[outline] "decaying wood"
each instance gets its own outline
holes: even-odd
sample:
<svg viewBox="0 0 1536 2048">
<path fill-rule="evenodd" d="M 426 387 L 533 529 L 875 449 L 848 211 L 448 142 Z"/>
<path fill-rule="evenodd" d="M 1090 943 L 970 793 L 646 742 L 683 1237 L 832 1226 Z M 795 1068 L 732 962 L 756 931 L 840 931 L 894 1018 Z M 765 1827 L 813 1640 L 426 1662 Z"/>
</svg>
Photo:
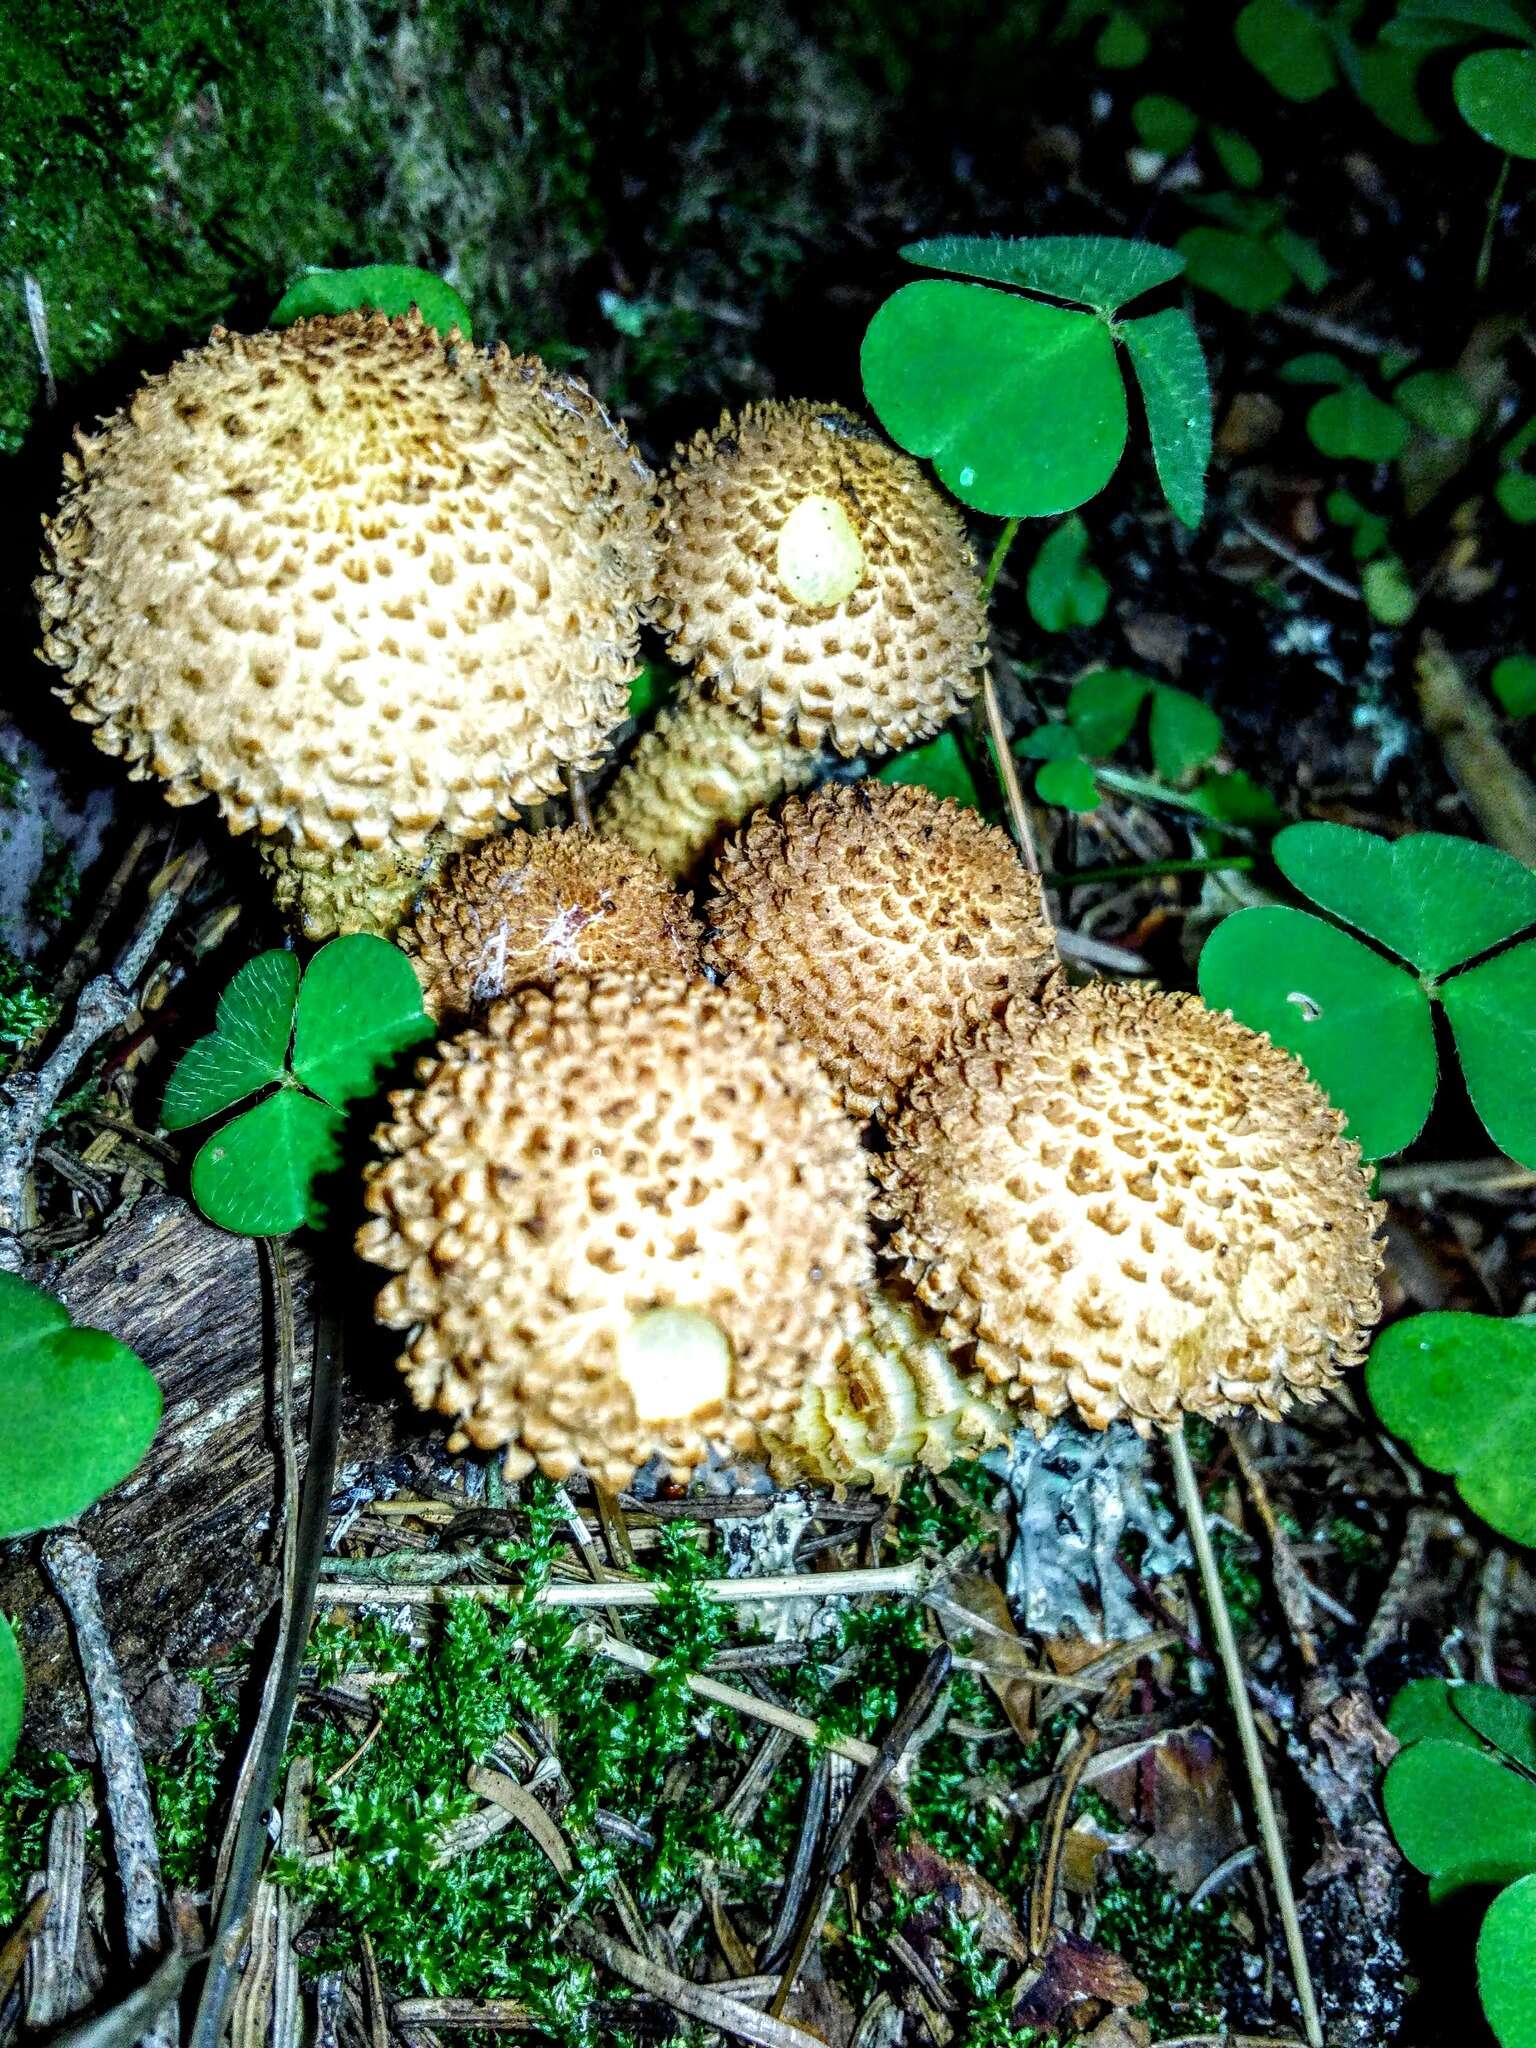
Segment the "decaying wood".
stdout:
<svg viewBox="0 0 1536 2048">
<path fill-rule="evenodd" d="M 171 1739 L 197 1709 L 198 1694 L 181 1676 L 250 1644 L 277 1592 L 274 1517 L 281 1498 L 278 1452 L 271 1433 L 272 1309 L 255 1244 L 208 1226 L 178 1198 L 156 1191 L 61 1272 L 35 1271 L 28 1276 L 55 1289 L 78 1323 L 105 1328 L 135 1349 L 154 1373 L 165 1397 L 162 1426 L 140 1469 L 85 1517 L 82 1526 L 101 1559 L 100 1590 L 108 1631 L 143 1744 L 151 1749 Z M 65 1617 L 34 1565 L 34 1546 L 10 1545 L 0 1555 L 0 1605 L 17 1619 L 28 1674 L 27 1733 L 30 1740 L 80 1756 L 90 1747 L 84 1705 Z M 350 1472 L 397 1460 L 400 1477 L 425 1466 L 438 1439 L 407 1406 L 382 1337 L 378 1354 L 352 1363 L 343 1418 L 343 1452 Z M 291 1248 L 301 1403 L 306 1396 L 313 1332 L 314 1266 L 307 1256 Z M 331 1289 L 354 1276 L 331 1272 Z"/>
</svg>

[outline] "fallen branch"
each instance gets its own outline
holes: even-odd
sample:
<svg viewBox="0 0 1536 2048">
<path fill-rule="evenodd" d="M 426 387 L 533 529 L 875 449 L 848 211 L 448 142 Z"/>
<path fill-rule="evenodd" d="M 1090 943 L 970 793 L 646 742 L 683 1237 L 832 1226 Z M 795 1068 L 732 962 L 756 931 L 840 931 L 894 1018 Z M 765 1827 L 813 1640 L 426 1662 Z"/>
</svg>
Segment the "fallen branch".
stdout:
<svg viewBox="0 0 1536 2048">
<path fill-rule="evenodd" d="M 588 1923 L 571 1921 L 565 1932 L 572 1946 L 640 1991 L 692 2019 L 760 2048 L 821 2048 L 817 2037 L 708 1986 L 697 1984 L 645 1958 L 639 1952 L 612 1939 Z"/>
</svg>

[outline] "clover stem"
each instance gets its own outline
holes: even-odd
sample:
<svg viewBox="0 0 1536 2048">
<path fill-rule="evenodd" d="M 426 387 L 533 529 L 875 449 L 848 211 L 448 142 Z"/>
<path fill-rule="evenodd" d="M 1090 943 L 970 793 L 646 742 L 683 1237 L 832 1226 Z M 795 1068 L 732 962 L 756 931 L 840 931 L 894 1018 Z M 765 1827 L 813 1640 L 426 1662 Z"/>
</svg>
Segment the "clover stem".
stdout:
<svg viewBox="0 0 1536 2048">
<path fill-rule="evenodd" d="M 1308 2048 L 1324 2048 L 1324 2036 L 1275 1805 L 1247 1687 L 1247 1678 L 1219 1572 L 1183 1425 L 1168 1432 L 1167 1441 L 1181 1508 L 1191 1540 L 1236 1723 L 1259 1830 L 1289 1956 Z"/>
<path fill-rule="evenodd" d="M 1081 871 L 1049 872 L 1041 878 L 1045 885 L 1058 888 L 1101 883 L 1126 882 L 1189 874 L 1251 871 L 1257 864 L 1256 859 L 1248 855 L 1221 855 L 1087 869 Z"/>
<path fill-rule="evenodd" d="M 1021 518 L 1015 517 L 1005 521 L 992 552 L 981 586 L 983 601 L 989 600 L 1009 551 L 1022 523 Z"/>
<path fill-rule="evenodd" d="M 1498 221 L 1499 211 L 1511 165 L 1511 157 L 1507 152 L 1503 158 L 1488 205 L 1484 231 L 1475 268 L 1474 287 L 1480 293 L 1486 286 L 1491 266 L 1492 249 Z"/>
</svg>

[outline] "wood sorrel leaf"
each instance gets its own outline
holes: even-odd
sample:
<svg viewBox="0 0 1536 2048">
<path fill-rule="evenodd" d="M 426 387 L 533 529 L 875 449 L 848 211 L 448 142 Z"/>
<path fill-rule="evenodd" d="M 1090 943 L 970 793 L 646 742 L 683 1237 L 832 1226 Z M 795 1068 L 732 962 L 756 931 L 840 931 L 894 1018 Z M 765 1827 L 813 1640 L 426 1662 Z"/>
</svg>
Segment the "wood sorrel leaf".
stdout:
<svg viewBox="0 0 1536 2048">
<path fill-rule="evenodd" d="M 162 1122 L 167 1130 L 180 1130 L 215 1114 L 281 1078 L 289 1050 L 300 975 L 299 963 L 292 953 L 275 950 L 258 955 L 239 969 L 219 998 L 214 1031 L 192 1044 L 171 1075 L 162 1107 Z"/>
<path fill-rule="evenodd" d="M 1383 1799 L 1392 1832 L 1410 1863 L 1436 1880 L 1435 1895 L 1442 1896 L 1467 1884 L 1503 1883 L 1536 1870 L 1536 1785 L 1493 1755 L 1456 1742 L 1429 1737 L 1413 1743 L 1393 1761 L 1383 1785 Z"/>
<path fill-rule="evenodd" d="M 1036 622 L 1047 632 L 1065 632 L 1076 627 L 1097 625 L 1108 605 L 1109 584 L 1088 558 L 1088 532 L 1081 518 L 1074 514 L 1063 520 L 1044 538 L 1028 574 L 1025 592 L 1029 609 Z"/>
<path fill-rule="evenodd" d="M 1212 450 L 1212 396 L 1205 357 L 1190 315 L 1179 307 L 1123 322 L 1118 331 L 1135 370 L 1141 390 L 1157 473 L 1171 509 L 1186 526 L 1198 526 L 1205 506 L 1205 481 Z"/>
<path fill-rule="evenodd" d="M 1536 1167 L 1536 940 L 1511 948 L 1441 984 L 1438 993 L 1447 1015 L 1472 1102 L 1494 1142 L 1520 1164 Z"/>
<path fill-rule="evenodd" d="M 1337 72 L 1332 48 L 1324 28 L 1311 11 L 1294 0 L 1249 0 L 1234 22 L 1234 33 L 1240 51 L 1282 97 L 1302 104 L 1320 96 L 1336 84 Z"/>
<path fill-rule="evenodd" d="M 1489 1742 L 1526 1767 L 1536 1771 L 1536 1702 L 1511 1695 L 1496 1687 L 1473 1682 L 1451 1682 L 1439 1677 L 1409 1680 L 1394 1697 L 1387 1718 L 1388 1729 L 1403 1745 L 1428 1737 L 1457 1741 L 1476 1749 Z"/>
<path fill-rule="evenodd" d="M 433 273 L 407 265 L 371 265 L 337 269 L 316 269 L 306 272 L 283 294 L 268 321 L 272 327 L 284 327 L 302 318 L 361 310 L 375 310 L 391 316 L 405 316 L 415 305 L 425 323 L 445 335 L 456 327 L 466 341 L 472 338 L 471 314 L 461 296 Z"/>
<path fill-rule="evenodd" d="M 1477 1946 L 1478 1991 L 1488 2022 L 1502 2048 L 1536 2048 L 1536 1875 L 1529 1875 L 1510 1885 L 1495 1898 L 1484 1918 Z"/>
<path fill-rule="evenodd" d="M 1359 1141 L 1365 1158 L 1380 1158 L 1401 1150 L 1418 1134 L 1431 1108 L 1438 1074 L 1430 1001 L 1414 978 L 1356 939 L 1312 915 L 1279 905 L 1240 910 L 1224 920 L 1206 943 L 1199 962 L 1199 991 L 1209 1007 L 1224 1009 L 1302 1059 L 1312 1077 L 1348 1119 L 1348 1134 Z"/>
<path fill-rule="evenodd" d="M 1409 423 L 1396 408 L 1373 394 L 1357 379 L 1317 400 L 1307 416 L 1307 431 L 1315 446 L 1332 459 L 1359 459 L 1373 464 L 1393 460 L 1404 451 L 1410 437 Z"/>
<path fill-rule="evenodd" d="M 1215 754 L 1221 744 L 1222 730 L 1218 715 L 1200 699 L 1183 690 L 1159 684 L 1154 691 L 1149 726 L 1149 744 L 1156 773 L 1170 783 L 1179 783 L 1199 769 Z"/>
<path fill-rule="evenodd" d="M 323 1223 L 327 1211 L 315 1184 L 340 1164 L 344 1118 L 338 1110 L 298 1089 L 287 1086 L 237 1117 L 203 1144 L 191 1169 L 191 1190 L 198 1207 L 209 1220 L 229 1230 L 251 1236 L 276 1236 Z"/>
<path fill-rule="evenodd" d="M 967 807 L 981 809 L 981 802 L 972 774 L 954 733 L 946 729 L 934 740 L 906 750 L 883 766 L 877 778 L 881 783 L 921 786 L 940 798 L 947 798 Z"/>
<path fill-rule="evenodd" d="M 423 1009 L 421 987 L 411 963 L 398 947 L 371 934 L 350 934 L 320 948 L 305 972 L 297 1003 L 292 1062 L 294 1075 L 306 1087 L 336 1108 L 374 1091 L 385 1069 L 403 1049 L 433 1036 L 433 1024 Z"/>
<path fill-rule="evenodd" d="M 25 1535 L 73 1518 L 132 1471 L 150 1444 L 161 1416 L 161 1393 L 153 1376 L 129 1348 L 101 1330 L 73 1326 L 64 1304 L 13 1275 L 0 1273 L 0 1538 Z"/>
<path fill-rule="evenodd" d="M 1083 753 L 1101 758 L 1114 752 L 1130 735 L 1142 703 L 1155 687 L 1153 679 L 1135 670 L 1114 668 L 1090 671 L 1075 682 L 1068 698 L 1067 717 Z"/>
<path fill-rule="evenodd" d="M 1044 517 L 1072 510 L 1102 490 L 1123 453 L 1128 427 L 1125 391 L 1109 328 L 1095 316 L 978 285 L 933 278 L 902 287 L 880 307 L 866 332 L 860 361 L 867 397 L 889 434 L 910 453 L 931 458 L 942 481 L 963 503 L 984 512 L 1010 517 Z"/>
<path fill-rule="evenodd" d="M 931 238 L 905 245 L 899 254 L 913 265 L 1013 286 L 1087 306 L 1105 314 L 1181 274 L 1183 261 L 1175 252 L 1151 243 L 1118 237 L 1080 236 L 1009 238 L 955 235 Z"/>
<path fill-rule="evenodd" d="M 1391 948 L 1423 973 L 1439 975 L 1536 923 L 1536 874 L 1506 853 L 1475 841 L 1440 833 L 1413 833 L 1391 842 L 1356 828 L 1330 823 L 1304 823 L 1278 833 L 1272 850 L 1278 867 L 1300 891 L 1334 915 Z"/>
<path fill-rule="evenodd" d="M 6 1769 L 13 1756 L 20 1736 L 24 1696 L 24 1673 L 18 1648 L 9 1621 L 0 1612 L 0 1770 Z"/>
<path fill-rule="evenodd" d="M 1367 1387 L 1384 1427 L 1407 1442 L 1424 1465 L 1453 1476 L 1469 1506 L 1503 1534 L 1523 1543 L 1536 1543 L 1536 1494 L 1529 1477 L 1536 1464 L 1536 1325 L 1460 1312 L 1431 1312 L 1397 1322 L 1375 1339 L 1367 1368 Z"/>
<path fill-rule="evenodd" d="M 1284 298 L 1293 280 L 1289 266 L 1269 242 L 1247 232 L 1204 226 L 1186 230 L 1176 246 L 1186 262 L 1189 282 L 1210 291 L 1240 310 L 1252 313 L 1264 312 Z"/>
<path fill-rule="evenodd" d="M 1453 75 L 1452 88 L 1457 108 L 1469 126 L 1497 149 L 1524 158 L 1536 157 L 1536 51 L 1505 48 L 1477 52 L 1463 59 Z"/>
</svg>

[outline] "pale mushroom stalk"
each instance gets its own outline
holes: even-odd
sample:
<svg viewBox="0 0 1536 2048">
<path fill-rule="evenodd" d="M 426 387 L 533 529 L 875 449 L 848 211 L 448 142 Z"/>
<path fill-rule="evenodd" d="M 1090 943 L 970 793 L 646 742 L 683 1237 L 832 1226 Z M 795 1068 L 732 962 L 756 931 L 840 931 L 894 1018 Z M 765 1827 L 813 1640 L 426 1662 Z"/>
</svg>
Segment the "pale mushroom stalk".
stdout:
<svg viewBox="0 0 1536 2048">
<path fill-rule="evenodd" d="M 843 407 L 794 401 L 754 404 L 680 448 L 662 487 L 662 556 L 653 615 L 679 664 L 693 664 L 693 694 L 649 733 L 604 800 L 601 822 L 658 852 L 672 873 L 683 874 L 721 834 L 764 802 L 814 779 L 816 751 L 825 746 L 844 756 L 885 753 L 933 736 L 976 694 L 984 642 L 986 605 L 959 513 L 914 464 Z M 686 822 L 667 826 L 659 818 L 655 792 L 676 784 L 686 791 Z"/>
</svg>

